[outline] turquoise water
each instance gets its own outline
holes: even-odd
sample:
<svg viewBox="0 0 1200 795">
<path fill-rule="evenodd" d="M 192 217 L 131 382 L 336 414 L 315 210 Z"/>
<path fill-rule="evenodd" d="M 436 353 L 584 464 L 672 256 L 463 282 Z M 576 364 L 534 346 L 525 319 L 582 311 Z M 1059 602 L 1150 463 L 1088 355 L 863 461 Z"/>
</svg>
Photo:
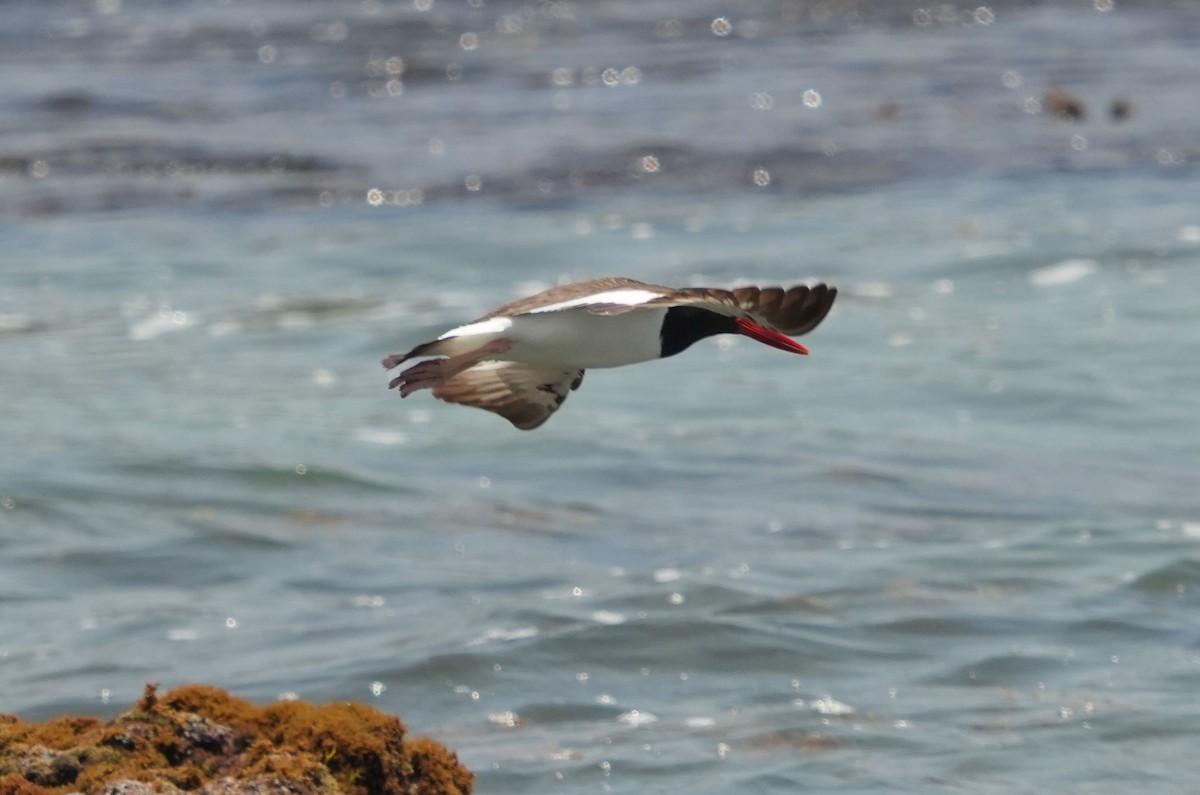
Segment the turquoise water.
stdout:
<svg viewBox="0 0 1200 795">
<path fill-rule="evenodd" d="M 740 12 L 705 4 L 313 3 L 125 3 L 7 4 L 0 86 L 0 381 L 4 386 L 0 497 L 0 710 L 37 718 L 72 710 L 112 716 L 147 682 L 206 681 L 252 699 L 366 700 L 455 748 L 487 792 L 1193 791 L 1200 677 L 1200 434 L 1197 430 L 1200 246 L 1192 71 L 1199 14 L 1157 3 L 997 4 L 983 12 L 896 4 L 759 4 Z M 830 281 L 842 292 L 803 360 L 744 341 L 709 341 L 672 360 L 594 373 L 543 429 L 522 434 L 491 414 L 389 393 L 378 361 L 513 298 L 559 282 L 605 274 L 677 285 Z M 1056 120 L 1040 105 L 1059 83 L 1088 103 L 1084 121 Z M 1130 97 L 1130 118 L 1110 119 L 1107 104 Z"/>
</svg>

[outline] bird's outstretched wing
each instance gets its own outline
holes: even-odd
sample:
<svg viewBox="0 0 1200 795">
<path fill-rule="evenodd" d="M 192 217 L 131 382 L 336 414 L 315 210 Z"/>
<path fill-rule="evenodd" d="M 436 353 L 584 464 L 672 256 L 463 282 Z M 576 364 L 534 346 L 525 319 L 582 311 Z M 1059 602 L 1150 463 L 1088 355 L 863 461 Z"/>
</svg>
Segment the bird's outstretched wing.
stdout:
<svg viewBox="0 0 1200 795">
<path fill-rule="evenodd" d="M 757 323 L 788 335 L 800 335 L 813 330 L 829 312 L 837 295 L 837 289 L 821 283 L 812 286 L 798 285 L 788 288 L 747 286 L 731 290 L 701 287 L 676 289 L 621 277 L 610 277 L 556 287 L 532 297 L 509 303 L 481 317 L 477 323 L 492 318 L 570 309 L 601 315 L 613 315 L 653 308 L 676 306 L 694 306 L 734 317 L 747 317 Z"/>
<path fill-rule="evenodd" d="M 540 369 L 517 363 L 502 361 L 485 361 L 458 374 L 433 389 L 434 396 L 444 401 L 480 408 L 500 415 L 522 430 L 532 430 L 543 424 L 563 403 L 571 391 L 580 387 L 584 374 L 584 370 L 564 370 Z"/>
<path fill-rule="evenodd" d="M 747 286 L 731 290 L 701 287 L 675 289 L 624 278 L 607 278 L 559 288 L 539 296 L 542 302 L 538 307 L 532 299 L 511 304 L 492 314 L 506 314 L 546 311 L 546 298 L 554 308 L 569 306 L 592 314 L 613 315 L 653 308 L 677 306 L 693 306 L 733 317 L 746 317 L 759 324 L 789 335 L 801 335 L 814 329 L 830 311 L 837 294 L 837 289 L 821 283 L 812 286 L 798 285 L 788 288 Z M 571 289 L 586 288 L 590 295 L 571 297 Z"/>
<path fill-rule="evenodd" d="M 748 318 L 759 324 L 789 335 L 801 335 L 813 330 L 825 317 L 831 309 L 838 291 L 822 283 L 813 286 L 799 285 L 788 288 L 747 286 L 731 290 L 698 287 L 677 289 L 669 295 L 647 301 L 642 307 L 693 306 L 721 314 Z"/>
</svg>

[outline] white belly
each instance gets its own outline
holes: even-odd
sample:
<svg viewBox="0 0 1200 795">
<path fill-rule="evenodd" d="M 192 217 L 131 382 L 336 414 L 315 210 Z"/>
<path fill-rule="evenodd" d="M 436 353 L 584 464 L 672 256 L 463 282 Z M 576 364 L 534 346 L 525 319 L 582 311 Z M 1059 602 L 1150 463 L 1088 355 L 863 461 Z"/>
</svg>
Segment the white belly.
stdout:
<svg viewBox="0 0 1200 795">
<path fill-rule="evenodd" d="M 661 358 L 661 329 L 666 308 L 631 311 L 613 315 L 599 315 L 580 310 L 569 310 L 550 313 L 520 315 L 513 319 L 513 325 L 504 335 L 514 342 L 513 348 L 502 358 L 538 366 L 591 369 L 616 367 Z"/>
</svg>

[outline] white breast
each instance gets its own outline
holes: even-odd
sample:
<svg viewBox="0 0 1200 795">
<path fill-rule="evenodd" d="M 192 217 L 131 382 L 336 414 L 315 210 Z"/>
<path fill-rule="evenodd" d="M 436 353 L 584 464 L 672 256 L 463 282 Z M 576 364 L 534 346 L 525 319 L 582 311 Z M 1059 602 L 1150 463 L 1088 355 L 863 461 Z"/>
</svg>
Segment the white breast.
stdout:
<svg viewBox="0 0 1200 795">
<path fill-rule="evenodd" d="M 666 308 L 636 310 L 610 315 L 593 314 L 581 309 L 523 314 L 513 318 L 513 326 L 503 335 L 514 341 L 514 346 L 503 358 L 539 366 L 588 369 L 616 367 L 661 358 L 661 329 Z"/>
</svg>

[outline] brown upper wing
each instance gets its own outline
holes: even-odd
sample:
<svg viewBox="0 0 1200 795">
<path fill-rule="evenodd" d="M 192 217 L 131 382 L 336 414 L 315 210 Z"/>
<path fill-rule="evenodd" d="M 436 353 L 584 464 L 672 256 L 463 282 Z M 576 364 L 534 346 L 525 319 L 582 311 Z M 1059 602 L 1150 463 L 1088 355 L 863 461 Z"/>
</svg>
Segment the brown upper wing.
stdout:
<svg viewBox="0 0 1200 795">
<path fill-rule="evenodd" d="M 799 285 L 788 288 L 772 287 L 762 288 L 751 286 L 728 290 L 713 288 L 686 288 L 675 290 L 669 295 L 648 302 L 642 306 L 695 306 L 726 315 L 748 317 L 755 322 L 788 335 L 802 335 L 814 329 L 830 311 L 838 291 L 822 283 L 813 286 Z"/>
<path fill-rule="evenodd" d="M 649 284 L 637 280 L 620 277 L 606 277 L 557 286 L 532 296 L 508 303 L 482 316 L 478 321 L 500 316 L 509 317 L 533 311 L 543 306 L 568 301 L 581 295 L 624 289 L 639 290 L 667 294 L 673 292 L 672 288 Z M 608 306 L 593 305 L 586 308 L 590 311 L 602 310 L 598 313 L 607 313 Z M 618 310 L 629 311 L 635 307 L 618 305 Z"/>
<path fill-rule="evenodd" d="M 531 430 L 540 426 L 561 406 L 570 392 L 580 386 L 584 374 L 583 370 L 566 371 L 539 369 L 513 362 L 485 361 L 449 379 L 433 389 L 434 396 L 448 402 L 477 407 L 500 415 L 522 430 Z"/>
<path fill-rule="evenodd" d="M 814 329 L 830 311 L 838 290 L 822 283 L 811 286 L 799 285 L 788 288 L 747 286 L 731 290 L 701 287 L 676 289 L 620 277 L 607 277 L 555 287 L 536 295 L 509 303 L 483 316 L 480 321 L 497 316 L 511 316 L 535 310 L 539 307 L 572 299 L 582 294 L 624 289 L 632 289 L 661 293 L 662 297 L 635 305 L 593 305 L 581 308 L 596 314 L 617 314 L 652 307 L 690 305 L 733 316 L 746 316 L 760 324 L 790 335 L 801 335 Z"/>
</svg>

